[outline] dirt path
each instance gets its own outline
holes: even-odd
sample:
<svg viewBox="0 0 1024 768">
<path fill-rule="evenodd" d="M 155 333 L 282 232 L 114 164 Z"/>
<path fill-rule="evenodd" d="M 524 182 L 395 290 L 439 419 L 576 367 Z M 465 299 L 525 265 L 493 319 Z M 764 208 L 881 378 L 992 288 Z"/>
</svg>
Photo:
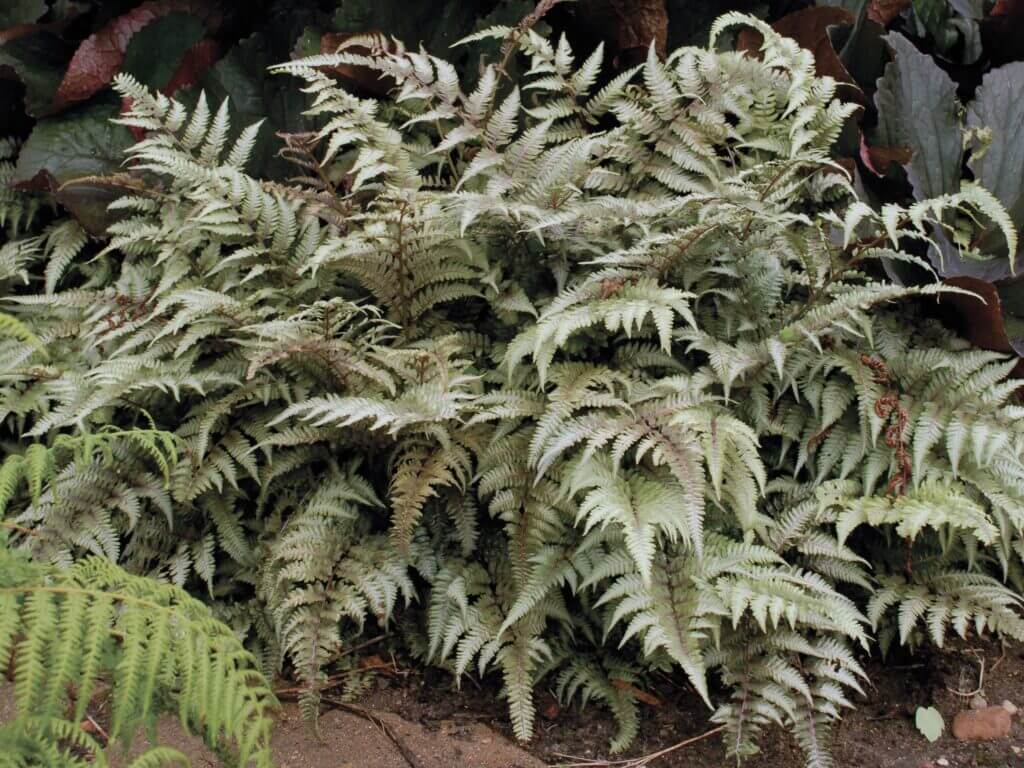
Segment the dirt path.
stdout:
<svg viewBox="0 0 1024 768">
<path fill-rule="evenodd" d="M 436 730 L 429 730 L 419 724 L 410 722 L 393 713 L 374 712 L 398 738 L 406 752 L 405 756 L 380 727 L 356 715 L 337 711 L 325 712 L 320 723 L 320 739 L 313 735 L 294 704 L 284 705 L 274 730 L 273 751 L 276 768 L 456 768 L 544 768 L 541 761 L 515 746 L 483 724 L 460 725 L 456 722 L 441 723 Z M 164 718 L 158 726 L 159 743 L 173 745 L 187 754 L 195 768 L 212 768 L 221 765 L 198 738 L 186 736 L 174 718 Z M 124 760 L 114 760 L 116 766 L 124 765 Z"/>
<path fill-rule="evenodd" d="M 360 716 L 335 710 L 326 712 L 320 719 L 320 738 L 314 735 L 295 704 L 285 704 L 278 716 L 273 736 L 273 755 L 277 768 L 471 768 L 544 768 L 544 763 L 513 744 L 504 737 L 480 722 L 460 722 L 456 719 L 436 723 L 429 729 L 390 712 L 372 711 L 372 715 L 394 734 L 401 748 L 376 724 Z M 221 764 L 200 738 L 186 734 L 175 717 L 164 715 L 157 723 L 157 743 L 179 749 L 189 758 L 194 768 L 218 768 Z M 138 738 L 128 753 L 113 748 L 108 753 L 114 768 L 120 768 L 147 748 L 148 739 Z M 0 686 L 0 723 L 9 720 L 13 714 L 12 685 L 3 682 Z"/>
</svg>

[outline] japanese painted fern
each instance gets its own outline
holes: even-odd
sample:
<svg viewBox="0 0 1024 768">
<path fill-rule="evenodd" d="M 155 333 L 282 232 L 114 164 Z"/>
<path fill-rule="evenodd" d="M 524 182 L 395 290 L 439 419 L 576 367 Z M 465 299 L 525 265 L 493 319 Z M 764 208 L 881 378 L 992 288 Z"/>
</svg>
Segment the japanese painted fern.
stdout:
<svg viewBox="0 0 1024 768">
<path fill-rule="evenodd" d="M 655 670 L 679 669 L 725 727 L 730 755 L 753 755 L 761 729 L 775 722 L 793 730 L 813 766 L 829 766 L 828 730 L 864 682 L 859 655 L 878 641 L 913 644 L 984 629 L 1022 639 L 1024 431 L 1009 360 L 968 347 L 927 317 L 943 286 L 904 288 L 885 279 L 885 260 L 921 261 L 909 252 L 958 210 L 980 227 L 1001 227 L 1013 253 L 1016 234 L 991 194 L 977 186 L 911 207 L 868 208 L 828 153 L 854 107 L 838 101 L 833 80 L 815 76 L 812 55 L 752 18 L 728 13 L 715 24 L 709 49 L 685 48 L 608 78 L 600 47 L 578 62 L 565 39 L 550 42 L 526 25 L 484 31 L 528 62 L 521 83 L 489 64 L 467 94 L 450 63 L 377 36 L 351 38 L 338 52 L 277 67 L 302 82 L 320 133 L 285 138 L 300 177 L 287 186 L 254 179 L 243 168 L 260 126 L 232 131 L 226 107 L 185 107 L 122 76 L 117 87 L 132 105 L 123 121 L 146 134 L 127 161 L 139 182 L 113 205 L 123 215 L 104 242 L 89 242 L 64 221 L 4 246 L 1 438 L 24 468 L 69 440 L 153 428 L 175 436 L 154 448 L 131 440 L 0 489 L 27 548 L 62 563 L 92 551 L 209 594 L 271 668 L 300 676 L 311 716 L 344 645 L 370 622 L 385 626 L 400 609 L 422 628 L 421 654 L 457 674 L 500 672 L 515 733 L 529 739 L 535 716 L 533 688 L 548 676 L 566 700 L 600 700 L 620 718 L 614 749 L 625 749 L 638 729 L 635 693 Z M 396 83 L 391 100 L 364 100 L 344 91 L 328 73 L 341 64 L 369 67 Z M 754 25 L 765 39 L 759 58 L 718 50 L 723 32 Z"/>
</svg>

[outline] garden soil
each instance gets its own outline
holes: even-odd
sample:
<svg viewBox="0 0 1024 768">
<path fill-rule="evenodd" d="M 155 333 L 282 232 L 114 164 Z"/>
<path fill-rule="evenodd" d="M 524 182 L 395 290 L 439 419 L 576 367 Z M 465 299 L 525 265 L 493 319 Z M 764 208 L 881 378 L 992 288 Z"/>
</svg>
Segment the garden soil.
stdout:
<svg viewBox="0 0 1024 768">
<path fill-rule="evenodd" d="M 626 755 L 609 756 L 607 746 L 615 724 L 601 708 L 561 710 L 548 691 L 539 691 L 536 738 L 522 748 L 513 742 L 498 690 L 469 681 L 456 691 L 446 675 L 432 670 L 403 669 L 399 661 L 390 675 L 379 675 L 368 692 L 344 710 L 330 709 L 321 717 L 318 736 L 302 721 L 296 703 L 286 701 L 276 719 L 273 748 L 277 768 L 542 768 L 549 765 L 588 764 L 593 768 L 617 765 L 608 761 L 638 758 L 700 735 L 714 727 L 691 690 L 669 679 L 650 692 L 642 709 L 640 736 Z M 1024 707 L 1024 647 L 993 644 L 961 645 L 940 652 L 870 663 L 867 670 L 874 684 L 833 732 L 833 752 L 839 768 L 1024 768 L 1024 726 L 1016 715 L 1010 738 L 987 742 L 957 742 L 949 732 L 956 712 L 969 706 L 969 695 L 981 685 L 983 697 L 992 705 L 1007 700 Z M 714 734 L 644 764 L 652 768 L 723 768 L 730 765 L 719 737 Z M 803 768 L 800 751 L 788 735 L 773 729 L 762 740 L 762 752 L 748 761 L 747 768 Z M 183 732 L 175 719 L 165 716 L 157 727 L 158 742 L 181 749 L 197 768 L 213 768 L 220 764 L 198 739 Z M 914 727 L 914 714 L 918 706 L 935 706 L 946 719 L 946 731 L 931 744 Z M 0 684 L 0 722 L 12 717 L 11 685 Z M 113 749 L 110 756 L 118 768 L 129 763 L 122 749 Z M 141 752 L 146 740 L 138 739 L 129 754 Z M 101 727 L 104 721 L 102 707 L 94 715 Z"/>
</svg>

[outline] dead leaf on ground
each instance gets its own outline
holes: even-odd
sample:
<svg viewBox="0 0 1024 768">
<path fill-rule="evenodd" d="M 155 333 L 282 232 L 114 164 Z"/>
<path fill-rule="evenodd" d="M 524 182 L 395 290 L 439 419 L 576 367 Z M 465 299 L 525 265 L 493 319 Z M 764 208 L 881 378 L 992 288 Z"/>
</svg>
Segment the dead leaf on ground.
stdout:
<svg viewBox="0 0 1024 768">
<path fill-rule="evenodd" d="M 551 693 L 545 693 L 541 698 L 539 710 L 542 717 L 547 720 L 552 721 L 557 719 L 561 713 L 561 709 L 558 701 Z"/>
<path fill-rule="evenodd" d="M 361 657 L 358 662 L 358 667 L 364 671 L 377 671 L 386 674 L 394 674 L 398 671 L 392 661 L 386 660 L 376 653 L 369 656 Z"/>
<path fill-rule="evenodd" d="M 610 680 L 612 686 L 620 690 L 627 692 L 639 701 L 653 707 L 660 707 L 664 706 L 664 702 L 659 698 L 632 685 L 624 680 L 614 678 Z"/>
</svg>

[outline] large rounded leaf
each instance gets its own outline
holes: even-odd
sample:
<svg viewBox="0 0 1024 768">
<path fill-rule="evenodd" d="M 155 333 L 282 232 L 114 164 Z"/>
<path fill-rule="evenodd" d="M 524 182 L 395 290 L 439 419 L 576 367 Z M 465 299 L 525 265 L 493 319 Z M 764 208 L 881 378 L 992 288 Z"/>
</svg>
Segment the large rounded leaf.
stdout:
<svg viewBox="0 0 1024 768">
<path fill-rule="evenodd" d="M 969 109 L 967 123 L 973 130 L 974 150 L 968 163 L 977 181 L 994 194 L 1006 208 L 1018 230 L 1024 228 L 1024 142 L 1021 137 L 1021 130 L 1024 125 L 1024 62 L 1015 62 L 989 72 L 985 77 Z M 1005 246 L 1000 236 L 992 247 Z"/>
<path fill-rule="evenodd" d="M 124 152 L 133 142 L 130 132 L 125 127 L 112 123 L 120 115 L 116 104 L 98 103 L 41 121 L 35 128 L 22 148 L 18 160 L 14 181 L 20 187 L 50 191 L 91 233 L 103 233 L 109 222 L 106 207 L 117 194 L 107 186 L 92 183 L 63 187 L 68 182 L 80 178 L 113 174 L 120 170 Z"/>
<path fill-rule="evenodd" d="M 892 50 L 893 58 L 878 81 L 875 102 L 878 112 L 877 145 L 887 147 L 909 147 L 913 154 L 906 169 L 916 199 L 921 200 L 955 192 L 959 189 L 962 154 L 962 132 L 957 113 L 956 85 L 931 57 L 922 53 L 903 35 L 893 32 L 884 38 Z"/>
</svg>

